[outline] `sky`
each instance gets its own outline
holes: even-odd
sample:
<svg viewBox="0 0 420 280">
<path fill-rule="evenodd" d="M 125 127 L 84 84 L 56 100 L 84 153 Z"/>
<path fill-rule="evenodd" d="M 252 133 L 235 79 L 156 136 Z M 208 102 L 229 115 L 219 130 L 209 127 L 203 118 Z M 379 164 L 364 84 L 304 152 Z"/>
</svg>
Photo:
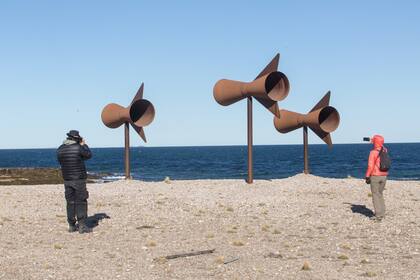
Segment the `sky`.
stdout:
<svg viewBox="0 0 420 280">
<path fill-rule="evenodd" d="M 420 142 L 420 1 L 244 1 L 106 1 L 102 0 L 80 1 L 40 1 L 1 0 L 0 6 L 0 149 L 17 148 L 53 148 L 59 146 L 69 129 L 77 129 L 91 147 L 120 147 L 124 145 L 123 128 L 111 129 L 104 126 L 100 118 L 103 107 L 110 102 L 128 106 L 141 83 L 145 83 L 144 98 L 152 102 L 156 111 L 155 119 L 145 130 L 149 143 L 145 143 L 131 130 L 131 146 L 171 146 L 246 145 L 246 99 L 226 107 L 219 105 L 213 98 L 213 86 L 221 78 L 250 82 L 278 52 L 281 56 L 279 70 L 286 74 L 290 82 L 291 89 L 287 98 L 278 104 L 281 108 L 302 113 L 308 112 L 327 91 L 331 90 L 331 104 L 339 111 L 341 119 L 340 126 L 332 135 L 333 143 L 360 143 L 363 137 L 378 133 L 384 136 L 386 142 Z M 258 103 L 254 101 L 254 145 L 302 144 L 302 129 L 281 135 L 274 129 L 272 115 Z M 311 132 L 308 139 L 311 144 L 323 143 Z"/>
</svg>

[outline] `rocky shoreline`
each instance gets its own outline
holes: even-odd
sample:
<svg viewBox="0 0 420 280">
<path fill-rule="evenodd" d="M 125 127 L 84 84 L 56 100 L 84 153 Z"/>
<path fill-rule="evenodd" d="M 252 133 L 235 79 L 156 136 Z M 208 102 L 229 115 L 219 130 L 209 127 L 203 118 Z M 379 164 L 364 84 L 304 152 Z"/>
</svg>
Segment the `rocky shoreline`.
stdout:
<svg viewBox="0 0 420 280">
<path fill-rule="evenodd" d="M 0 171 L 0 185 L 32 185 L 55 184 L 62 184 L 63 180 L 60 169 L 56 168 L 2 168 Z M 102 177 L 98 175 L 88 174 L 88 183 L 94 183 L 98 182 Z"/>
</svg>

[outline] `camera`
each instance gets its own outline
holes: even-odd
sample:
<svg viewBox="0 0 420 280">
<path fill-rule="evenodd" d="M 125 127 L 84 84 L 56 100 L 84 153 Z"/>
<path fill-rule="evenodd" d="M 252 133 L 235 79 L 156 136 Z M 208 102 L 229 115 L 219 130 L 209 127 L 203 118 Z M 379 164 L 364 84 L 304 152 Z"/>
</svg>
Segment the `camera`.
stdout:
<svg viewBox="0 0 420 280">
<path fill-rule="evenodd" d="M 370 137 L 363 137 L 363 141 L 368 142 L 372 141 L 371 140 Z"/>
</svg>

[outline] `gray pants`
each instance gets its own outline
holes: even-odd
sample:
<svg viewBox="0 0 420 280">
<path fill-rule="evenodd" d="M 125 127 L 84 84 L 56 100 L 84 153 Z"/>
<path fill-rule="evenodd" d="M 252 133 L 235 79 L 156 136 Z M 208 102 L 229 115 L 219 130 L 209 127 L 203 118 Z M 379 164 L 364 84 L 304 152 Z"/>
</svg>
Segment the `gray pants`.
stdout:
<svg viewBox="0 0 420 280">
<path fill-rule="evenodd" d="M 67 204 L 67 220 L 70 225 L 75 225 L 76 221 L 76 216 L 79 223 L 83 223 L 87 216 L 87 200 L 89 196 L 86 186 L 86 180 L 76 180 L 74 181 L 64 181 L 65 191 L 65 196 Z"/>
<path fill-rule="evenodd" d="M 385 204 L 384 200 L 383 191 L 384 191 L 387 178 L 386 176 L 371 176 L 371 184 L 370 182 L 372 195 L 373 204 L 375 211 L 375 216 L 382 218 L 385 214 Z"/>
</svg>

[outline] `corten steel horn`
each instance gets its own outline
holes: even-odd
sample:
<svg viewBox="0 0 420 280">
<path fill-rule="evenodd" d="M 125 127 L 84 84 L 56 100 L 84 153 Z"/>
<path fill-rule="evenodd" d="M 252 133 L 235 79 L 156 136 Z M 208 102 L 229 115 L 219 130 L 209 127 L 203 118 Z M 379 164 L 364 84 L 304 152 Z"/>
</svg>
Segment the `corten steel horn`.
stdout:
<svg viewBox="0 0 420 280">
<path fill-rule="evenodd" d="M 289 92 L 290 88 L 289 82 L 286 75 L 281 72 L 277 71 L 280 56 L 278 53 L 272 60 L 252 82 L 245 82 L 223 79 L 218 81 L 215 85 L 213 91 L 214 98 L 220 105 L 227 106 L 237 102 L 243 99 L 247 98 L 247 114 L 248 136 L 248 175 L 247 182 L 252 184 L 253 180 L 252 149 L 252 96 L 258 101 L 275 116 L 280 117 L 280 112 L 277 102 L 286 98 Z"/>
<path fill-rule="evenodd" d="M 131 178 L 130 173 L 129 140 L 129 123 L 133 128 L 146 143 L 147 141 L 143 127 L 149 125 L 153 121 L 155 114 L 155 110 L 153 104 L 149 101 L 143 98 L 144 83 L 142 83 L 137 93 L 129 106 L 125 108 L 117 104 L 113 103 L 106 105 L 102 111 L 101 117 L 104 124 L 110 128 L 116 128 L 124 124 L 125 128 L 125 175 L 126 179 Z"/>
<path fill-rule="evenodd" d="M 330 147 L 332 147 L 332 142 L 330 134 L 338 128 L 340 120 L 340 116 L 337 110 L 333 107 L 329 106 L 330 96 L 330 92 L 327 92 L 323 98 L 318 102 L 310 112 L 306 115 L 285 110 L 280 110 L 281 118 L 274 117 L 274 127 L 281 133 L 286 133 L 303 127 L 304 155 L 304 173 L 309 174 L 308 161 L 308 139 L 307 126 Z"/>
</svg>

